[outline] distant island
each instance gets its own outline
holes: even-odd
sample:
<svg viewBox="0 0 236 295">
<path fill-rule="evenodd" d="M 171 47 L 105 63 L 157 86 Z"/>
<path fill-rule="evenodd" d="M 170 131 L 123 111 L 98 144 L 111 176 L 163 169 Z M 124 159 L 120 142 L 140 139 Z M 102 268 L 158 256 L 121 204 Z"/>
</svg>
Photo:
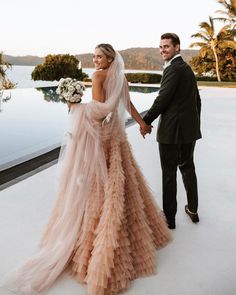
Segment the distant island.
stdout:
<svg viewBox="0 0 236 295">
<path fill-rule="evenodd" d="M 163 61 L 158 48 L 142 48 L 131 48 L 119 51 L 123 58 L 125 63 L 125 68 L 128 69 L 151 70 L 161 70 L 163 65 Z M 4 55 L 4 60 L 14 65 L 35 66 L 44 62 L 44 57 L 33 56 L 29 55 L 23 56 L 18 56 Z M 83 54 L 74 55 L 81 61 L 82 68 L 93 68 L 94 66 L 92 60 L 93 53 L 87 53 Z M 198 51 L 199 50 L 185 49 L 181 50 L 181 54 L 184 60 L 188 62 L 192 57 L 197 55 Z"/>
</svg>

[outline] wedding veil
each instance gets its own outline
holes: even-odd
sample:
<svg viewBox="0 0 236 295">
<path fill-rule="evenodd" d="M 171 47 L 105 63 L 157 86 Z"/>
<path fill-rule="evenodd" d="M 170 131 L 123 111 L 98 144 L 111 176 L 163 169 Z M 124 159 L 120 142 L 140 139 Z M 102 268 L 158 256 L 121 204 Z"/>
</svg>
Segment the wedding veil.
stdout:
<svg viewBox="0 0 236 295">
<path fill-rule="evenodd" d="M 76 244 L 82 223 L 85 206 L 88 195 L 101 189 L 100 182 L 106 187 L 107 173 L 107 168 L 106 161 L 102 145 L 102 133 L 108 138 L 117 127 L 124 131 L 125 125 L 125 115 L 126 111 L 130 112 L 130 100 L 127 81 L 124 74 L 124 65 L 123 60 L 120 54 L 116 52 L 115 58 L 109 67 L 104 85 L 106 95 L 106 99 L 104 103 L 93 100 L 89 103 L 85 104 L 80 104 L 73 106 L 70 116 L 70 125 L 65 147 L 62 149 L 58 165 L 59 173 L 57 196 L 47 227 L 41 242 L 41 247 L 37 253 L 27 261 L 27 263 L 9 275 L 4 280 L 4 286 L 8 287 L 11 291 L 26 295 L 39 294 L 51 286 L 52 284 L 67 266 Z"/>
</svg>

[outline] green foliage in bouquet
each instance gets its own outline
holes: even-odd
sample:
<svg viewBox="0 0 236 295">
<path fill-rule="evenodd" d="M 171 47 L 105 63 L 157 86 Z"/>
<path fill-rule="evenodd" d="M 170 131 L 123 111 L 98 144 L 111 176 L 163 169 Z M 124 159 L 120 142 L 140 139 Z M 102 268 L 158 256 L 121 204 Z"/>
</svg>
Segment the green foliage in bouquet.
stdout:
<svg viewBox="0 0 236 295">
<path fill-rule="evenodd" d="M 66 78 L 68 77 L 83 81 L 83 79 L 87 78 L 89 76 L 81 70 L 83 69 L 79 67 L 80 61 L 74 56 L 73 55 L 65 54 L 59 54 L 57 55 L 47 55 L 45 58 L 45 62 L 42 64 L 37 65 L 31 74 L 32 79 L 35 81 L 36 80 L 51 81 L 57 80 L 58 81 L 62 78 Z"/>
</svg>

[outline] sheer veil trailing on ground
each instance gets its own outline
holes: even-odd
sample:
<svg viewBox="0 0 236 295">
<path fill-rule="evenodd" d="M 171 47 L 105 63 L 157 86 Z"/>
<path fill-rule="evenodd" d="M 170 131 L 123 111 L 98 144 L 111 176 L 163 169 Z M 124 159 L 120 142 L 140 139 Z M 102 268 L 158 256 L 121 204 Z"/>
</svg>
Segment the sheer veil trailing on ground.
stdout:
<svg viewBox="0 0 236 295">
<path fill-rule="evenodd" d="M 120 54 L 116 52 L 116 57 L 109 68 L 105 82 L 106 101 L 102 103 L 94 100 L 86 104 L 77 104 L 72 107 L 70 114 L 70 125 L 66 138 L 66 143 L 61 151 L 58 166 L 58 184 L 56 200 L 37 253 L 27 261 L 25 265 L 8 275 L 1 285 L 18 294 L 27 295 L 39 294 L 48 289 L 62 272 L 67 268 L 78 280 L 88 284 L 88 292 L 92 295 L 114 294 L 128 287 L 129 281 L 138 276 L 153 273 L 155 264 L 154 253 L 155 248 L 162 248 L 170 239 L 169 233 L 165 226 L 165 223 L 152 199 L 141 174 L 132 157 L 125 135 L 125 113 L 129 109 L 130 101 L 127 82 L 123 73 L 124 65 Z M 139 265 L 135 273 L 135 257 L 141 256 L 145 258 L 146 272 Z M 133 242 L 128 240 L 128 230 L 138 232 L 137 239 L 134 233 Z M 125 271 L 116 271 L 114 275 L 114 268 L 121 269 L 121 265 L 125 266 Z M 123 262 L 120 257 L 119 248 L 122 248 Z M 140 223 L 140 232 L 135 228 Z M 136 256 L 130 253 L 135 250 L 137 252 Z M 129 214 L 127 210 L 135 211 Z M 112 276 L 117 276 L 113 281 Z"/>
</svg>

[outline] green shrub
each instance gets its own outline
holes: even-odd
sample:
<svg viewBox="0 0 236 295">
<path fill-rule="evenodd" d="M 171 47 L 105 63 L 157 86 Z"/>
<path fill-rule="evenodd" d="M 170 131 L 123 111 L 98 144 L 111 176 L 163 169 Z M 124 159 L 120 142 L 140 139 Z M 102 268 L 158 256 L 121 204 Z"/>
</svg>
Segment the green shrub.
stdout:
<svg viewBox="0 0 236 295">
<path fill-rule="evenodd" d="M 151 84 L 160 83 L 162 76 L 162 75 L 154 73 L 126 73 L 125 75 L 128 81 L 132 83 L 138 83 Z"/>
<path fill-rule="evenodd" d="M 208 82 L 213 81 L 213 82 L 218 80 L 217 79 L 216 77 L 208 76 L 196 76 L 196 80 L 199 81 L 210 81 Z M 236 80 L 224 79 L 222 79 L 222 81 L 229 82 L 236 82 Z"/>
<path fill-rule="evenodd" d="M 206 76 L 196 76 L 196 80 L 199 81 L 217 81 L 217 78 L 216 77 Z"/>
<path fill-rule="evenodd" d="M 83 82 L 92 82 L 92 79 L 87 77 L 85 77 L 84 79 L 83 77 Z"/>
<path fill-rule="evenodd" d="M 79 62 L 80 62 L 75 56 L 67 54 L 60 54 L 56 55 L 47 55 L 43 64 L 41 64 L 37 65 L 31 74 L 32 79 L 35 81 L 36 80 L 51 81 L 57 80 L 58 82 L 61 78 L 65 78 L 69 77 L 83 81 L 82 80 L 88 77 L 88 75 L 87 74 L 83 72 L 81 68 L 78 68 Z"/>
</svg>

